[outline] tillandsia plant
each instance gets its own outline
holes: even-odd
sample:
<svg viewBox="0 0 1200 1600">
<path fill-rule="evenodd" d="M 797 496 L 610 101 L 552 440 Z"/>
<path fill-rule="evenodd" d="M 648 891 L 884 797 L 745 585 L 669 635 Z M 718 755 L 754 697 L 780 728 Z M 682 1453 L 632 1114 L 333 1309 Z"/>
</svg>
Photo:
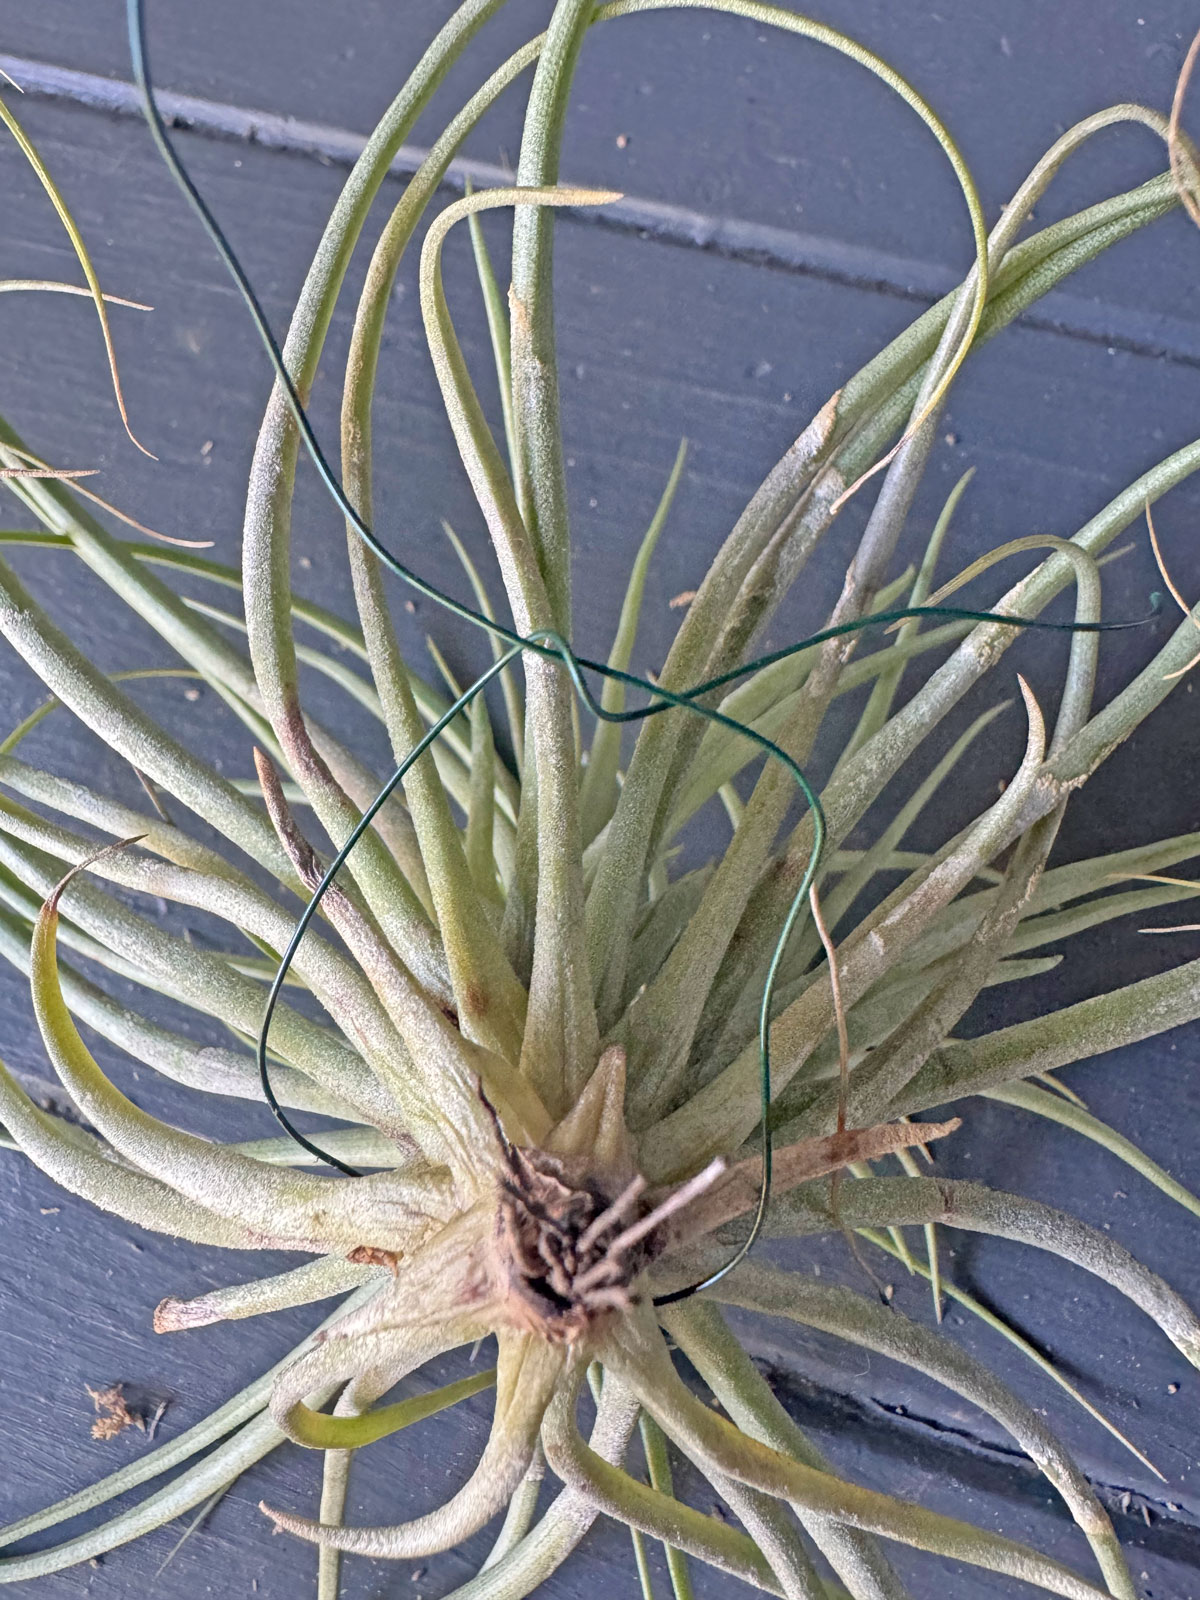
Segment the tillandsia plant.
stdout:
<svg viewBox="0 0 1200 1600">
<path fill-rule="evenodd" d="M 178 159 L 153 97 L 139 6 L 130 0 L 131 40 L 151 131 L 236 277 L 277 368 L 249 479 L 241 574 L 189 551 L 115 538 L 58 471 L 0 423 L 5 481 L 40 525 L 4 541 L 72 550 L 171 650 L 171 666 L 207 682 L 243 726 L 246 776 L 231 782 L 96 667 L 0 562 L 0 630 L 54 696 L 0 745 L 0 949 L 27 970 L 46 1052 L 83 1122 L 56 1120 L 0 1070 L 0 1110 L 9 1141 L 65 1187 L 127 1222 L 217 1248 L 299 1252 L 294 1269 L 157 1307 L 161 1334 L 344 1297 L 306 1344 L 207 1419 L 104 1481 L 0 1532 L 8 1547 L 180 1468 L 144 1501 L 60 1545 L 0 1557 L 0 1581 L 37 1579 L 198 1507 L 286 1438 L 325 1454 L 319 1515 L 264 1507 L 275 1526 L 320 1545 L 319 1594 L 337 1595 L 339 1551 L 409 1559 L 456 1546 L 504 1514 L 489 1560 L 456 1595 L 488 1600 L 529 1594 L 604 1514 L 664 1543 L 678 1600 L 689 1594 L 688 1557 L 785 1597 L 902 1600 L 882 1539 L 987 1569 L 1073 1600 L 1137 1593 L 1104 1508 L 1041 1414 L 946 1337 L 859 1293 L 767 1264 L 756 1240 L 842 1233 L 853 1251 L 892 1250 L 980 1315 L 986 1310 L 938 1273 L 936 1227 L 1001 1236 L 1074 1263 L 1128 1297 L 1199 1367 L 1200 1320 L 1178 1295 L 1103 1233 L 1031 1199 L 925 1173 L 910 1153 L 953 1134 L 958 1121 L 909 1119 L 982 1095 L 1035 1112 L 1104 1145 L 1195 1213 L 1198 1204 L 1132 1144 L 1059 1091 L 1054 1069 L 1200 1016 L 1197 962 L 981 1037 L 951 1037 L 981 990 L 1046 969 L 1030 952 L 1115 916 L 1196 892 L 1168 870 L 1200 852 L 1198 835 L 1047 869 L 1067 800 L 1175 687 L 1196 652 L 1189 608 L 1150 664 L 1097 709 L 1092 694 L 1104 629 L 1100 564 L 1118 536 L 1200 465 L 1200 440 L 1151 467 L 1071 538 L 1019 537 L 939 587 L 935 572 L 960 485 L 915 568 L 896 574 L 897 553 L 951 383 L 968 355 L 1084 263 L 1181 204 L 1196 212 L 1196 170 L 1177 118 L 1128 104 L 1090 118 L 1059 138 L 988 233 L 969 171 L 934 111 L 877 57 L 834 30 L 757 0 L 706 0 L 718 10 L 839 50 L 885 81 L 938 138 L 967 203 L 977 254 L 968 278 L 832 396 L 751 498 L 693 597 L 655 682 L 629 672 L 647 566 L 683 468 L 682 452 L 636 560 L 611 656 L 596 664 L 572 650 L 570 547 L 554 356 L 553 211 L 615 198 L 558 184 L 559 150 L 574 68 L 588 31 L 679 0 L 557 0 L 547 28 L 490 76 L 447 126 L 379 231 L 358 303 L 343 388 L 340 464 L 332 466 L 304 411 L 348 265 L 393 157 L 435 89 L 502 0 L 464 0 L 381 119 L 344 186 L 278 352 L 249 283 Z M 1091 1547 L 1090 1577 L 1009 1538 L 838 1477 L 775 1396 L 727 1325 L 726 1306 L 787 1318 L 910 1365 L 991 1414 L 1047 1475 Z M 387 311 L 402 259 L 466 134 L 497 97 L 532 70 L 516 184 L 449 203 L 429 223 L 419 255 L 420 306 L 441 394 L 504 581 L 507 623 L 468 564 L 476 607 L 451 602 L 418 560 L 375 536 L 390 519 L 372 499 L 372 402 Z M 1025 684 L 1026 752 L 1000 796 L 932 853 L 906 849 L 907 832 L 995 713 L 980 716 L 862 849 L 849 834 L 1025 628 L 1066 628 L 1070 659 L 1052 726 Z M 495 1414 L 479 1464 L 440 1508 L 386 1527 L 346 1525 L 347 1474 L 359 1451 L 494 1384 Z M 226 1145 L 165 1124 L 136 1107 L 96 1065 L 77 1024 L 198 1094 L 270 1101 L 284 1132 Z M 1062 164 L 1097 130 L 1127 120 L 1160 133 L 1169 156 L 1164 176 L 1021 238 L 1031 212 Z M 345 514 L 356 624 L 292 596 L 289 509 L 302 449 Z M 469 691 L 444 697 L 402 660 L 389 608 L 413 585 L 492 634 L 495 664 Z M 859 491 L 875 499 L 834 609 L 800 645 L 747 659 L 819 543 Z M 51 706 L 66 707 L 145 779 L 143 810 L 21 760 L 18 743 Z M 506 441 L 493 438 L 461 351 L 440 276 L 443 246 L 461 223 L 470 225 L 496 354 Z M 387 787 L 301 704 L 298 662 L 335 676 L 373 715 L 397 765 Z M 443 1353 L 494 1339 L 495 1369 L 386 1403 L 388 1391 Z M 701 806 L 721 799 L 733 825 L 726 851 L 708 867 L 680 867 L 677 842 Z M 833 708 L 863 690 L 862 714 L 818 796 L 803 770 Z M 140 896 L 201 910 L 230 929 L 228 950 L 192 945 L 145 911 Z M 1030 553 L 1037 564 L 993 603 L 968 610 L 945 602 L 997 561 Z M 156 994 L 226 1027 L 234 1046 L 205 1049 L 152 1017 Z M 477 218 L 495 207 L 513 210 L 511 286 L 505 306 Z M 74 222 L 8 108 L 2 115 L 61 210 L 108 338 L 106 303 Z M 707 1478 L 729 1518 L 673 1495 L 668 1444 Z M 166 580 L 176 572 L 241 592 L 241 616 L 188 600 Z M 365 675 L 294 635 L 297 623 L 350 652 Z M 105 990 L 106 972 L 143 988 L 146 1014 Z M 508 756 L 481 690 L 493 679 L 505 714 Z M 625 1462 L 640 1423 L 649 1483 Z M 928 1263 L 913 1258 L 903 1229 L 927 1229 Z M 1074 623 L 1042 615 L 1071 586 Z M 1111 892 L 1114 879 L 1157 876 L 1154 886 Z M 905 699 L 906 672 L 941 657 Z M 679 1375 L 676 1347 L 709 1393 Z"/>
</svg>

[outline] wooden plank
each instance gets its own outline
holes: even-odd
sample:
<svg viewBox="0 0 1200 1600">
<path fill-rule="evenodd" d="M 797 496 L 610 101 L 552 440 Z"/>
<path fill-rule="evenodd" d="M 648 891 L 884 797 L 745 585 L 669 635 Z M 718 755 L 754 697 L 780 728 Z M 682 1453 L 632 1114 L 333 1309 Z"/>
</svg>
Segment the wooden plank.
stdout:
<svg viewBox="0 0 1200 1600">
<path fill-rule="evenodd" d="M 950 169 L 914 116 L 866 72 L 814 43 L 788 38 L 771 49 L 768 31 L 739 19 L 699 12 L 631 17 L 595 30 L 583 54 L 564 167 L 570 176 L 737 222 L 785 228 L 919 264 L 960 269 L 969 258 L 969 235 Z M 989 7 L 986 22 L 972 12 L 841 2 L 824 8 L 822 20 L 849 30 L 913 81 L 951 128 L 994 211 L 1063 128 L 1108 103 L 1135 101 L 1166 110 L 1193 19 L 1184 0 L 1149 8 L 1063 4 L 1050 16 L 1011 0 Z M 217 0 L 202 13 L 150 7 L 152 55 L 162 86 L 221 102 L 366 133 L 425 42 L 453 8 L 448 0 L 381 6 L 377 0 L 353 0 L 338 9 L 337 30 L 298 27 L 290 0 L 264 0 L 253 8 Z M 4 45 L 11 54 L 127 80 L 130 68 L 121 9 L 87 10 L 68 34 L 45 8 L 28 8 L 8 20 Z M 1161 168 L 1161 153 L 1143 129 L 1108 134 L 1061 173 L 1044 208 L 1048 216 L 1097 196 L 1097 183 L 1135 184 Z M 426 143 L 492 66 L 544 24 L 542 0 L 510 0 L 447 80 L 417 132 Z M 1138 257 L 1138 269 L 1096 274 L 1093 294 L 1126 306 L 1187 316 L 1187 256 L 1181 251 Z M 521 96 L 512 93 L 469 141 L 468 154 L 487 162 L 514 162 L 519 145 Z"/>
</svg>

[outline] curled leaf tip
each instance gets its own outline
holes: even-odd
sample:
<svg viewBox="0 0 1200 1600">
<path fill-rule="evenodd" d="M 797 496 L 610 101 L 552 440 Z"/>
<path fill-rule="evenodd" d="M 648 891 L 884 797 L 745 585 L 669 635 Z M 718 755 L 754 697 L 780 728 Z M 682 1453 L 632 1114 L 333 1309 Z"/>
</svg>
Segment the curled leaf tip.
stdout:
<svg viewBox="0 0 1200 1600">
<path fill-rule="evenodd" d="M 1200 49 L 1200 31 L 1197 31 L 1191 42 L 1176 83 L 1167 132 L 1167 144 L 1170 170 L 1177 196 L 1191 220 L 1200 227 L 1200 201 L 1197 197 L 1198 177 L 1194 150 L 1181 129 L 1181 118 L 1184 103 Z"/>
<path fill-rule="evenodd" d="M 259 1510 L 273 1522 L 272 1533 L 277 1535 L 286 1532 L 309 1539 L 317 1543 L 323 1543 L 322 1534 L 326 1531 L 321 1524 L 272 1507 L 264 1501 L 259 1501 Z"/>
<path fill-rule="evenodd" d="M 44 914 L 51 918 L 56 917 L 61 896 L 76 876 L 88 870 L 102 859 L 143 841 L 147 835 L 139 834 L 106 844 L 90 854 L 70 868 L 47 897 L 43 909 Z"/>
<path fill-rule="evenodd" d="M 1031 725 L 1031 732 L 1036 732 L 1040 738 L 1044 730 L 1044 721 L 1039 704 L 1032 688 L 1024 676 L 1018 673 L 1017 678 L 1018 684 Z"/>
</svg>

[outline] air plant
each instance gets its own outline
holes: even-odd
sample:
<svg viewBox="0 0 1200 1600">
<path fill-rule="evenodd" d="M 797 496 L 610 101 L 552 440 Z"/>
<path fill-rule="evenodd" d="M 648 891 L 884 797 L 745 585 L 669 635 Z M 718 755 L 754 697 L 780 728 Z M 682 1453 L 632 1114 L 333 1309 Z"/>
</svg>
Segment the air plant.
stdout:
<svg viewBox="0 0 1200 1600">
<path fill-rule="evenodd" d="M 465 0 L 435 39 L 366 144 L 329 219 L 279 359 L 244 274 L 240 284 L 278 365 L 248 487 L 241 575 L 193 552 L 116 539 L 57 471 L 0 422 L 0 462 L 41 531 L 2 538 L 74 551 L 142 621 L 241 719 L 258 784 L 229 781 L 90 662 L 0 562 L 0 630 L 63 705 L 219 844 L 19 758 L 24 723 L 0 748 L 0 949 L 25 967 L 47 1054 L 85 1125 L 55 1119 L 0 1069 L 0 1112 L 10 1141 L 58 1182 L 124 1221 L 214 1247 L 301 1253 L 293 1270 L 158 1306 L 161 1334 L 341 1298 L 308 1342 L 209 1418 L 96 1486 L 1 1531 L 8 1546 L 179 1467 L 167 1486 L 88 1533 L 40 1552 L 0 1557 L 0 1581 L 35 1579 L 198 1507 L 286 1438 L 325 1454 L 320 1516 L 265 1507 L 275 1526 L 321 1545 L 319 1593 L 337 1595 L 339 1551 L 408 1559 L 455 1546 L 504 1513 L 494 1550 L 462 1600 L 529 1594 L 604 1514 L 664 1543 L 681 1600 L 690 1556 L 785 1597 L 902 1600 L 882 1539 L 973 1564 L 1076 1600 L 1136 1594 L 1105 1510 L 1040 1413 L 944 1336 L 859 1293 L 765 1264 L 752 1240 L 843 1233 L 853 1248 L 908 1249 L 902 1229 L 948 1226 L 1016 1240 L 1091 1271 L 1142 1309 L 1193 1365 L 1200 1365 L 1200 1320 L 1175 1292 L 1100 1231 L 1021 1196 L 927 1175 L 908 1155 L 959 1125 L 909 1119 L 982 1094 L 1068 1124 L 1196 1211 L 1197 1203 L 1131 1143 L 1054 1090 L 1054 1070 L 1200 1015 L 1197 962 L 981 1037 L 951 1035 L 982 989 L 1043 969 L 1024 954 L 1111 917 L 1195 892 L 1168 870 L 1200 852 L 1200 835 L 1047 868 L 1067 800 L 1174 687 L 1197 642 L 1190 612 L 1149 664 L 1098 710 L 1091 704 L 1102 631 L 1101 560 L 1120 534 L 1200 464 L 1200 441 L 1154 465 L 1070 538 L 1017 538 L 938 589 L 934 573 L 960 484 L 915 571 L 892 570 L 945 398 L 964 359 L 1074 270 L 1181 203 L 1195 210 L 1196 171 L 1177 119 L 1127 104 L 1080 122 L 1037 165 L 989 234 L 963 158 L 926 102 L 876 57 L 835 31 L 756 0 L 707 0 L 709 7 L 831 45 L 886 81 L 938 137 L 966 199 L 977 251 L 970 275 L 830 398 L 752 497 L 702 581 L 653 684 L 629 672 L 646 567 L 684 464 L 681 455 L 639 554 L 609 661 L 582 662 L 571 649 L 570 548 L 554 358 L 553 210 L 614 198 L 558 185 L 559 147 L 575 63 L 588 29 L 677 0 L 557 0 L 548 29 L 498 68 L 447 126 L 383 226 L 369 261 L 344 380 L 340 469 L 330 468 L 304 411 L 347 265 L 395 152 L 440 80 L 501 3 Z M 407 581 L 447 598 L 374 536 L 371 407 L 386 313 L 401 260 L 465 135 L 498 95 L 533 68 L 516 185 L 464 196 L 433 217 L 420 252 L 421 309 L 442 396 L 500 568 L 512 623 L 499 622 L 472 567 L 477 607 L 451 606 L 492 633 L 494 667 L 449 701 L 402 660 L 389 609 Z M 1088 1578 L 1020 1543 L 838 1477 L 782 1406 L 725 1322 L 728 1305 L 791 1319 L 916 1367 L 995 1417 L 1052 1482 L 1090 1545 L 1098 1573 Z M 905 849 L 907 832 L 993 714 L 978 718 L 865 849 L 848 848 L 850 832 L 1026 627 L 1067 627 L 1071 655 L 1052 728 L 1025 684 L 1026 752 L 1001 795 L 931 854 Z M 438 1510 L 382 1528 L 343 1523 L 347 1476 L 358 1451 L 495 1383 L 495 1417 L 477 1468 Z M 143 1113 L 99 1069 L 76 1023 L 196 1093 L 272 1100 L 282 1136 L 222 1145 Z M 1147 123 L 1169 147 L 1168 173 L 1021 239 L 1021 229 L 1059 168 L 1096 130 L 1124 121 Z M 345 512 L 357 624 L 292 597 L 289 513 L 302 446 Z M 748 663 L 749 653 L 846 502 L 870 480 L 877 495 L 836 605 L 813 640 Z M 488 429 L 441 284 L 441 250 L 461 222 L 471 226 L 501 383 L 508 460 Z M 387 788 L 301 705 L 297 660 L 321 663 L 373 711 L 397 768 Z M 495 1339 L 495 1370 L 388 1403 L 397 1383 L 448 1350 Z M 730 844 L 710 867 L 680 869 L 675 845 L 694 814 L 720 796 L 733 823 Z M 199 909 L 226 924 L 244 949 L 192 946 L 138 908 L 138 895 Z M 859 721 L 818 797 L 802 770 L 835 704 L 865 689 Z M 236 1047 L 205 1050 L 151 1018 L 156 993 L 224 1025 Z M 1033 552 L 1034 568 L 981 610 L 945 602 L 997 561 Z M 477 224 L 482 211 L 514 211 L 507 309 Z M 731 1521 L 672 1494 L 667 1441 L 711 1483 Z M 241 589 L 240 619 L 188 603 L 160 569 Z M 152 99 L 136 0 L 129 0 L 135 60 L 159 146 L 188 186 Z M 147 991 L 144 1015 L 60 957 L 59 947 Z M 369 680 L 295 638 L 296 622 L 349 649 Z M 481 689 L 500 680 L 512 759 L 503 756 Z M 60 203 L 106 331 L 105 302 L 76 229 Z M 1041 614 L 1072 585 L 1075 623 L 1052 624 Z M 640 1421 L 651 1482 L 624 1464 Z M 937 651 L 943 659 L 904 700 L 904 674 Z M 1157 875 L 1154 887 L 1110 893 L 1113 878 Z M 293 1131 L 294 1111 L 324 1116 L 320 1134 Z M 581 1432 L 581 1394 L 596 1396 L 590 1439 Z M 676 1346 L 710 1393 L 676 1371 Z M 562 1488 L 539 1500 L 544 1465 Z"/>
</svg>

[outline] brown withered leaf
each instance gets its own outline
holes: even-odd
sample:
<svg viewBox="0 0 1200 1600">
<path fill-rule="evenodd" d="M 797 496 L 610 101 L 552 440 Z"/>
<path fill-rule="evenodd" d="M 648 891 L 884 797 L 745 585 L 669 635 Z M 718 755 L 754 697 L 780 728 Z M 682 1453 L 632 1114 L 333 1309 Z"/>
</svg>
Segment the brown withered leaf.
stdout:
<svg viewBox="0 0 1200 1600">
<path fill-rule="evenodd" d="M 853 1162 L 873 1160 L 892 1152 L 946 1137 L 960 1127 L 960 1118 L 942 1123 L 886 1123 L 863 1129 L 850 1129 L 822 1138 L 813 1138 L 775 1151 L 773 1159 L 773 1192 L 779 1195 L 802 1183 L 841 1169 Z M 761 1158 L 753 1157 L 730 1168 L 723 1178 L 682 1212 L 675 1223 L 673 1246 L 705 1236 L 752 1207 L 758 1199 L 761 1176 Z"/>
</svg>

